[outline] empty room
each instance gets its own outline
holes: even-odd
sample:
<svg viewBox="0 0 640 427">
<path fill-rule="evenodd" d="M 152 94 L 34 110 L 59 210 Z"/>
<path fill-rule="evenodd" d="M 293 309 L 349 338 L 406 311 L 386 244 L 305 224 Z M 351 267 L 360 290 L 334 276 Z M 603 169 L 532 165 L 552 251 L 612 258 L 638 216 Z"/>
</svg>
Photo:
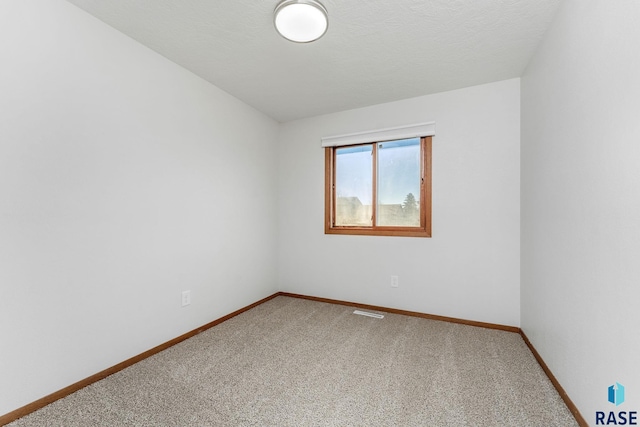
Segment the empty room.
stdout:
<svg viewBox="0 0 640 427">
<path fill-rule="evenodd" d="M 640 398 L 640 3 L 636 0 L 259 0 L 0 0 L 0 426 L 565 426 L 638 425 Z"/>
</svg>

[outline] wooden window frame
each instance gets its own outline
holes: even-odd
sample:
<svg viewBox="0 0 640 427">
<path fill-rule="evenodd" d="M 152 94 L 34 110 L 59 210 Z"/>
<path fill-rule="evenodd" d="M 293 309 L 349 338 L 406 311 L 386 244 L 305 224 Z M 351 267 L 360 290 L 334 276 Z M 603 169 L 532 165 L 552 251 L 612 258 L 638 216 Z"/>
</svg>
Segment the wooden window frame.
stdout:
<svg viewBox="0 0 640 427">
<path fill-rule="evenodd" d="M 360 235 L 416 237 L 431 237 L 432 177 L 432 136 L 420 137 L 421 151 L 421 165 L 420 212 L 420 227 L 382 226 L 376 226 L 377 204 L 377 144 L 386 141 L 379 141 L 354 145 L 373 145 L 373 179 L 372 226 L 335 226 L 335 208 L 336 204 L 335 185 L 335 151 L 341 147 L 325 147 L 325 234 Z"/>
</svg>

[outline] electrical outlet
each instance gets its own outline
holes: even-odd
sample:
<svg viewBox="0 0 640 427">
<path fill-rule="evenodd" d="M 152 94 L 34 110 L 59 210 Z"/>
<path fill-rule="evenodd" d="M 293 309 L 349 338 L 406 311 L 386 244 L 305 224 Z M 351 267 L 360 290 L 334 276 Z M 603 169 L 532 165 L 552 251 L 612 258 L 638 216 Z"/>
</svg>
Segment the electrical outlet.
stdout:
<svg viewBox="0 0 640 427">
<path fill-rule="evenodd" d="M 182 303 L 182 307 L 184 307 L 190 305 L 191 301 L 190 290 L 188 290 L 182 292 L 182 300 L 181 298 Z"/>
<path fill-rule="evenodd" d="M 392 275 L 391 278 L 391 287 L 396 288 L 399 286 L 399 277 L 394 275 Z"/>
</svg>

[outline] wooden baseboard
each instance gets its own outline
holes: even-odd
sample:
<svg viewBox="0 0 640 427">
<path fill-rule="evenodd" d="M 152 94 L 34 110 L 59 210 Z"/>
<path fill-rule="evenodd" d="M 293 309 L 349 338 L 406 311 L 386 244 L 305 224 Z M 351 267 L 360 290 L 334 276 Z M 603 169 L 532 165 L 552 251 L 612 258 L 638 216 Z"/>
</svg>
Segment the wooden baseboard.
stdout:
<svg viewBox="0 0 640 427">
<path fill-rule="evenodd" d="M 213 321 L 153 348 L 84 379 L 24 406 L 4 415 L 0 416 L 0 426 L 3 426 L 29 414 L 47 405 L 65 397 L 91 384 L 103 379 L 128 367 L 149 357 L 173 346 L 206 330 L 236 316 L 278 296 L 279 292 L 274 294 Z"/>
<path fill-rule="evenodd" d="M 434 315 L 411 311 L 397 309 L 379 306 L 358 303 L 310 296 L 296 294 L 285 292 L 279 292 L 279 295 L 322 302 L 357 307 L 372 310 L 383 311 L 389 313 L 418 317 L 427 319 L 467 325 L 517 333 L 521 332 L 519 327 L 474 321 L 450 317 Z"/>
<path fill-rule="evenodd" d="M 569 397 L 566 392 L 555 377 L 538 352 L 529 340 L 525 333 L 520 329 L 519 333 L 541 367 L 557 391 L 576 420 L 580 427 L 589 427 L 589 425 L 583 417 L 576 406 Z"/>
<path fill-rule="evenodd" d="M 55 401 L 65 397 L 89 385 L 107 377 L 151 356 L 171 347 L 208 329 L 234 317 L 278 296 L 283 296 L 355 307 L 434 320 L 519 333 L 539 364 L 554 386 L 576 420 L 580 427 L 589 427 L 587 423 L 569 397 L 525 334 L 519 327 L 488 323 L 428 314 L 385 307 L 297 294 L 286 292 L 278 292 L 274 294 L 213 321 L 113 366 L 53 393 L 4 415 L 0 416 L 0 427 L 29 414 Z"/>
</svg>

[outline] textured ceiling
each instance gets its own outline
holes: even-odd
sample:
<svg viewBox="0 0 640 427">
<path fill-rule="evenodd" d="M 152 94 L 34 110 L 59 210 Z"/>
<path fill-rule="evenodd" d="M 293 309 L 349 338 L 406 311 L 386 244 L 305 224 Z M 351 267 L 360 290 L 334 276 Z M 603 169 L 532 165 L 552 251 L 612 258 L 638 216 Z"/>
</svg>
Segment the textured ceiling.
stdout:
<svg viewBox="0 0 640 427">
<path fill-rule="evenodd" d="M 283 39 L 274 31 L 272 12 L 279 0 L 68 0 L 103 21 L 280 122 L 502 80 L 520 76 L 550 23 L 561 0 L 322 0 L 329 13 L 329 29 L 323 38 L 310 44 L 296 44 Z"/>
</svg>

